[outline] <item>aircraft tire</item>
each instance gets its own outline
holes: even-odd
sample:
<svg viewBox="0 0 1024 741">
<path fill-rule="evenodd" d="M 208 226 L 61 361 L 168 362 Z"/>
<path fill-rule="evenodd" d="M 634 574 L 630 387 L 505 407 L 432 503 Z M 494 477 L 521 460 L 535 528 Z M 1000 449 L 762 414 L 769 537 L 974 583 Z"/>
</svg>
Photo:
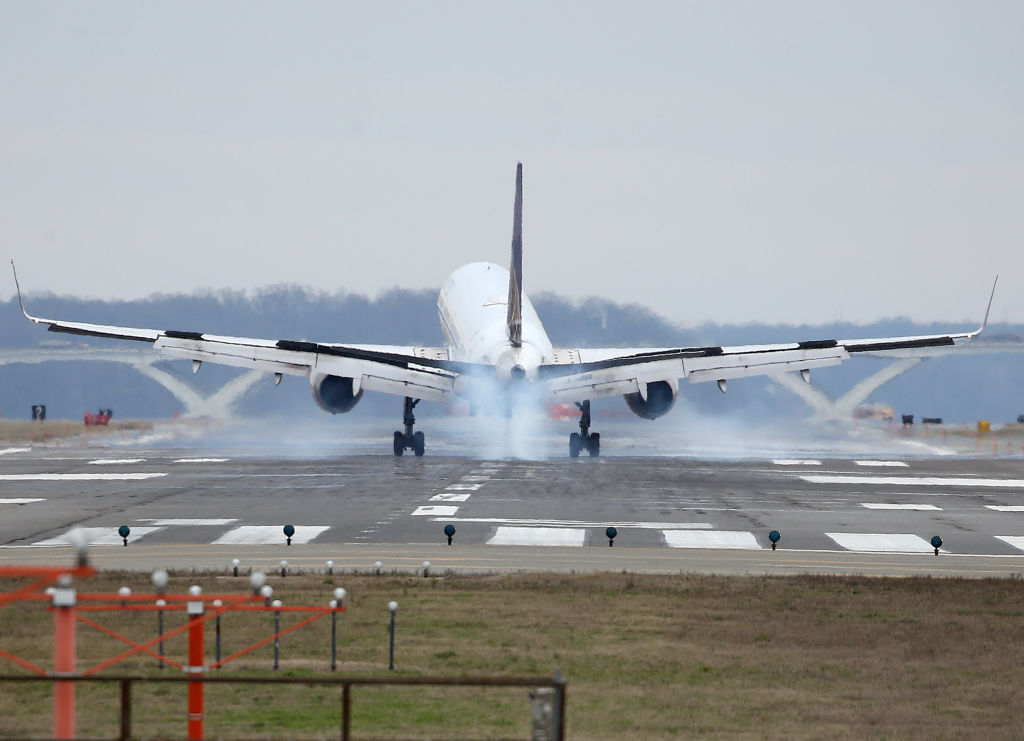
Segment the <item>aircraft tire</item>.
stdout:
<svg viewBox="0 0 1024 741">
<path fill-rule="evenodd" d="M 425 452 L 425 436 L 423 432 L 419 431 L 414 433 L 413 438 L 413 450 L 416 457 L 422 457 Z"/>
<path fill-rule="evenodd" d="M 574 432 L 570 434 L 569 445 L 570 458 L 578 458 L 584 443 L 579 433 Z"/>
<path fill-rule="evenodd" d="M 600 454 L 600 433 L 592 433 L 589 437 L 587 444 L 588 450 L 590 457 L 598 457 Z"/>
<path fill-rule="evenodd" d="M 405 446 L 405 437 L 403 433 L 399 431 L 395 431 L 394 435 L 393 448 L 394 455 L 397 457 L 401 457 L 403 455 Z"/>
</svg>

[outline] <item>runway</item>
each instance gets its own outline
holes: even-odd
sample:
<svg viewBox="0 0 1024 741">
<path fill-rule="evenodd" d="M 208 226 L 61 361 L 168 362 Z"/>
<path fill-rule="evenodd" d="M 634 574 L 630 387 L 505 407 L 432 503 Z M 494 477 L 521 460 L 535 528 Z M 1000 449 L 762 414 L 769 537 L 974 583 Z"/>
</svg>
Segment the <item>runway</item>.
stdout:
<svg viewBox="0 0 1024 741">
<path fill-rule="evenodd" d="M 274 568 L 285 558 L 292 568 L 322 569 L 329 558 L 338 570 L 369 570 L 377 560 L 388 570 L 418 571 L 427 559 L 434 572 L 532 570 L 734 573 L 749 574 L 829 573 L 1006 576 L 1024 573 L 1024 466 L 1018 457 L 760 457 L 742 460 L 633 455 L 547 460 L 492 459 L 442 453 L 419 458 L 361 452 L 337 456 L 272 455 L 270 451 L 127 442 L 110 448 L 14 447 L 0 450 L 0 564 L 58 562 L 72 558 L 65 545 L 68 531 L 80 527 L 90 542 L 90 558 L 102 568 L 225 569 L 235 557 L 247 567 Z M 770 549 L 769 531 L 782 533 L 777 552 Z M 123 524 L 131 529 L 126 548 L 116 530 Z M 453 546 L 446 545 L 444 526 L 455 526 Z M 291 547 L 285 544 L 285 524 L 295 526 Z M 929 540 L 942 537 L 941 553 L 936 557 Z M 608 526 L 618 530 L 612 548 L 605 534 Z"/>
</svg>

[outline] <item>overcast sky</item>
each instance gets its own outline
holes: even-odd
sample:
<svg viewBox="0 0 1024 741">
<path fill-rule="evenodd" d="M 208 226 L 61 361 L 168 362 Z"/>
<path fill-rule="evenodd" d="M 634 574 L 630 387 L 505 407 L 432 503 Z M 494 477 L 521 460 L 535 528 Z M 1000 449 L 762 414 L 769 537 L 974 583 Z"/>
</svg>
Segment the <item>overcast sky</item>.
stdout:
<svg viewBox="0 0 1024 741">
<path fill-rule="evenodd" d="M 0 0 L 0 242 L 29 290 L 115 298 L 210 288 L 252 288 L 283 283 L 374 294 L 391 287 L 437 288 L 455 267 L 474 260 L 509 261 L 515 162 L 524 162 L 524 289 L 639 303 L 679 323 L 867 321 L 898 314 L 921 320 L 979 321 L 994 273 L 1001 275 L 993 319 L 1024 320 L 1024 2 L 832 2 L 498 3 L 14 2 Z M 0 298 L 13 294 L 11 281 L 0 277 Z"/>
</svg>

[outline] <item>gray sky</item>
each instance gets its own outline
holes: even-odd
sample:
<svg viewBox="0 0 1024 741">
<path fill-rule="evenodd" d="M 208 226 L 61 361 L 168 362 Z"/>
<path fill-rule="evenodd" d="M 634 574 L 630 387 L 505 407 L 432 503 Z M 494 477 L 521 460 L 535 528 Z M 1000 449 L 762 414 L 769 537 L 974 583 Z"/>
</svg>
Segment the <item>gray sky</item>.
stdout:
<svg viewBox="0 0 1024 741">
<path fill-rule="evenodd" d="M 686 326 L 704 321 L 867 321 L 886 316 L 978 321 L 994 273 L 1002 274 L 993 319 L 1024 322 L 1024 2 L 833 2 L 499 3 L 13 2 L 0 0 L 0 239 L 30 290 L 123 298 L 209 287 L 253 288 L 284 282 L 373 294 L 390 287 L 436 288 L 455 267 L 474 260 L 508 261 L 515 162 L 524 161 L 524 289 L 640 303 Z M 13 293 L 10 279 L 0 279 L 0 297 Z"/>
</svg>

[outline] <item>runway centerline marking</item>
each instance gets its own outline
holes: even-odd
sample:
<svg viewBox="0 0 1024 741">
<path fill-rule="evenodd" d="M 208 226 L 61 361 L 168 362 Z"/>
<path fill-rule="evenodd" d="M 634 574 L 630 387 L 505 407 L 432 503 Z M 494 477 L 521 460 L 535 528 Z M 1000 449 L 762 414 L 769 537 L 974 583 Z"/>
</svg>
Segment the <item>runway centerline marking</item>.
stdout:
<svg viewBox="0 0 1024 741">
<path fill-rule="evenodd" d="M 757 542 L 752 532 L 745 531 L 689 531 L 665 530 L 664 535 L 666 545 L 672 548 L 713 549 L 729 549 L 762 550 L 761 546 Z"/>
<path fill-rule="evenodd" d="M 455 514 L 459 508 L 455 506 L 423 505 L 425 506 L 418 506 L 416 510 L 412 512 L 412 516 L 450 516 Z"/>
<path fill-rule="evenodd" d="M 286 539 L 283 533 L 283 525 L 273 525 L 269 526 L 240 526 L 229 531 L 211 543 L 213 545 L 253 545 L 284 544 Z M 295 532 L 292 538 L 292 544 L 304 544 L 308 543 L 329 529 L 329 526 L 314 526 L 294 525 Z"/>
<path fill-rule="evenodd" d="M 909 467 L 909 464 L 903 461 L 887 460 L 854 460 L 855 465 L 865 467 Z"/>
<path fill-rule="evenodd" d="M 62 474 L 49 473 L 39 474 L 0 474 L 0 481 L 93 481 L 116 480 L 143 480 L 166 476 L 165 472 L 154 473 L 96 473 Z"/>
<path fill-rule="evenodd" d="M 905 504 L 883 503 L 863 503 L 862 501 L 861 506 L 869 509 L 878 510 L 905 510 L 928 511 L 942 511 L 942 508 L 928 504 Z"/>
<path fill-rule="evenodd" d="M 776 460 L 772 460 L 772 464 L 779 466 L 818 466 L 822 465 L 821 460 L 809 459 L 780 459 Z"/>
<path fill-rule="evenodd" d="M 925 553 L 932 552 L 933 548 L 927 541 L 917 535 L 909 534 L 848 533 L 825 533 L 825 535 L 847 550 L 858 552 L 884 552 Z"/>
<path fill-rule="evenodd" d="M 183 458 L 172 461 L 175 463 L 212 463 L 227 462 L 230 460 L 226 458 Z"/>
<path fill-rule="evenodd" d="M 20 505 L 38 502 L 46 501 L 46 498 L 0 498 L 0 504 L 7 504 Z"/>
<path fill-rule="evenodd" d="M 6 455 L 15 453 L 30 452 L 32 448 L 21 448 L 14 447 L 8 448 L 0 449 L 0 455 Z"/>
<path fill-rule="evenodd" d="M 478 490 L 484 485 L 481 483 L 454 483 L 445 487 L 445 490 L 450 491 L 468 491 L 472 492 Z"/>
<path fill-rule="evenodd" d="M 98 459 L 89 461 L 88 465 L 110 465 L 133 464 L 145 462 L 146 459 L 142 458 L 125 458 L 123 459 Z"/>
<path fill-rule="evenodd" d="M 580 528 L 536 528 L 503 526 L 497 528 L 495 534 L 487 541 L 487 545 L 544 546 L 584 546 L 586 531 Z"/>
<path fill-rule="evenodd" d="M 1002 512 L 1024 512 L 1024 506 L 1016 505 L 985 505 L 986 508 L 992 510 Z"/>
<path fill-rule="evenodd" d="M 917 477 L 838 475 L 801 475 L 800 478 L 809 483 L 820 484 L 844 484 L 918 486 L 992 487 L 997 488 L 1024 488 L 1024 479 L 991 479 L 959 477 Z"/>
<path fill-rule="evenodd" d="M 430 497 L 429 501 L 441 501 L 464 502 L 470 498 L 471 494 L 467 492 L 466 493 L 450 492 L 442 492 L 431 497 Z"/>
</svg>

